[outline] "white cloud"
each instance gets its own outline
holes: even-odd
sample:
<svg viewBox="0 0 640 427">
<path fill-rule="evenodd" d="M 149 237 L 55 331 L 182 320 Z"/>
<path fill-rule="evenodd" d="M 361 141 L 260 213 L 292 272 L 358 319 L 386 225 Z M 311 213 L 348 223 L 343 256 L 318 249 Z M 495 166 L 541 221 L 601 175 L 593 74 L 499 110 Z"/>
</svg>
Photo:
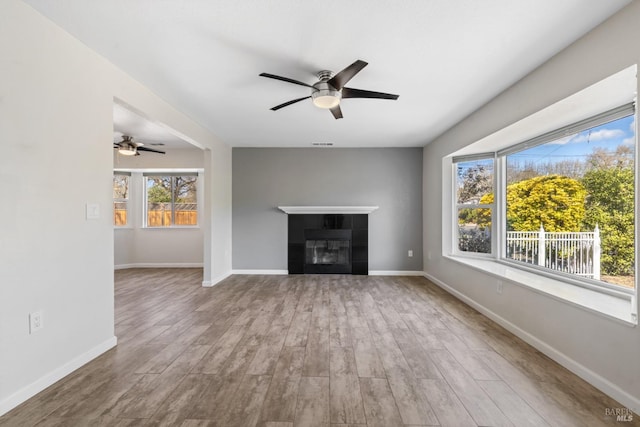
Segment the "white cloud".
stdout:
<svg viewBox="0 0 640 427">
<path fill-rule="evenodd" d="M 627 134 L 623 130 L 619 129 L 602 129 L 597 131 L 585 134 L 578 135 L 569 142 L 574 143 L 585 142 L 589 141 L 592 142 L 619 138 L 623 137 Z"/>
<path fill-rule="evenodd" d="M 634 132 L 635 134 L 636 121 L 635 117 L 634 117 L 630 124 L 630 131 Z"/>
<path fill-rule="evenodd" d="M 622 145 L 633 146 L 635 145 L 635 138 L 633 137 L 629 138 L 627 138 L 623 140 Z"/>
</svg>

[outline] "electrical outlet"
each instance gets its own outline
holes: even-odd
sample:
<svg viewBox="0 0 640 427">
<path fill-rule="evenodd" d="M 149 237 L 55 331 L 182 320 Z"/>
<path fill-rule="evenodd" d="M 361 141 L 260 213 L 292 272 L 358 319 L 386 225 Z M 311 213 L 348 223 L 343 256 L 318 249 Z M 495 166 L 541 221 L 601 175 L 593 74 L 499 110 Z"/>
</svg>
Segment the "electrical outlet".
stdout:
<svg viewBox="0 0 640 427">
<path fill-rule="evenodd" d="M 408 250 L 408 257 L 413 257 L 413 250 Z"/>
<path fill-rule="evenodd" d="M 498 294 L 502 294 L 503 292 L 503 282 L 501 281 L 497 281 L 497 286 L 496 291 Z"/>
<path fill-rule="evenodd" d="M 44 327 L 43 320 L 43 315 L 42 311 L 38 311 L 29 314 L 30 328 L 30 334 L 32 334 L 36 332 Z"/>
</svg>

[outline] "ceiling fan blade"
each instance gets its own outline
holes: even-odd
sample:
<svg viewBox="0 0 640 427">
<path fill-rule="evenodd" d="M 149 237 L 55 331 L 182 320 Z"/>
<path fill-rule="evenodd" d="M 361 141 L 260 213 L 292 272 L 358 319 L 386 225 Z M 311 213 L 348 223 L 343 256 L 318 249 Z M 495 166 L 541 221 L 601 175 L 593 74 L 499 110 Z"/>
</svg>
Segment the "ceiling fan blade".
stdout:
<svg viewBox="0 0 640 427">
<path fill-rule="evenodd" d="M 338 105 L 330 109 L 330 110 L 333 115 L 335 119 L 339 119 L 343 118 L 342 112 L 339 103 Z"/>
<path fill-rule="evenodd" d="M 157 153 L 161 154 L 165 154 L 165 152 L 163 151 L 158 150 L 149 148 L 143 146 L 139 146 L 135 149 L 138 151 L 144 151 Z"/>
<path fill-rule="evenodd" d="M 367 62 L 358 60 L 352 64 L 336 74 L 335 76 L 328 80 L 328 84 L 329 84 L 338 90 L 342 89 L 344 86 L 350 80 L 368 64 Z"/>
<path fill-rule="evenodd" d="M 270 109 L 273 111 L 276 111 L 282 108 L 301 101 L 312 97 L 310 96 L 306 96 L 308 97 L 304 97 L 297 99 L 292 100 L 276 106 Z"/>
<path fill-rule="evenodd" d="M 342 87 L 342 98 L 368 98 L 383 99 L 398 100 L 399 95 L 377 92 L 365 90 Z"/>
<path fill-rule="evenodd" d="M 275 75 L 267 73 L 262 73 L 258 75 L 260 76 L 270 78 L 299 85 L 312 88 L 314 87 L 310 85 L 296 80 L 285 77 Z"/>
</svg>

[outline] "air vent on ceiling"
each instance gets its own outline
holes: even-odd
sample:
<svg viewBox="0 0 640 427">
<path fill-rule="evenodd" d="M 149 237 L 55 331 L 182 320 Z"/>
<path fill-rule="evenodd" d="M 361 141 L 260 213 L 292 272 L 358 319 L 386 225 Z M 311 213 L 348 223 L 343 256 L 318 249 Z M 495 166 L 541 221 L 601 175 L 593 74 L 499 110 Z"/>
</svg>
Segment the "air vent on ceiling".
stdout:
<svg viewBox="0 0 640 427">
<path fill-rule="evenodd" d="M 332 142 L 312 142 L 311 144 L 312 146 L 325 147 L 330 147 L 334 145 L 334 143 Z"/>
<path fill-rule="evenodd" d="M 163 146 L 166 144 L 164 143 L 157 142 L 155 143 L 149 143 L 149 145 L 154 146 Z"/>
</svg>

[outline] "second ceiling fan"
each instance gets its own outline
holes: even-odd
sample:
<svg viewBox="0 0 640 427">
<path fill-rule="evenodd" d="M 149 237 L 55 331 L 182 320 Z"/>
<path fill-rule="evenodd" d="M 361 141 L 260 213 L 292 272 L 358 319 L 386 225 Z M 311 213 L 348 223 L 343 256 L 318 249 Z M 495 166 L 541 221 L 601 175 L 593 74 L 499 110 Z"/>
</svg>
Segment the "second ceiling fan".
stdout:
<svg viewBox="0 0 640 427">
<path fill-rule="evenodd" d="M 366 61 L 358 60 L 335 75 L 330 71 L 326 70 L 320 71 L 317 75 L 319 81 L 312 85 L 296 80 L 289 78 L 267 73 L 261 73 L 260 76 L 308 87 L 312 89 L 311 95 L 289 101 L 271 108 L 272 111 L 276 111 L 282 108 L 307 99 L 312 98 L 314 105 L 320 108 L 329 109 L 333 115 L 335 119 L 343 118 L 342 112 L 340 106 L 341 99 L 354 98 L 364 98 L 397 100 L 399 95 L 344 87 L 350 80 L 368 64 Z"/>
<path fill-rule="evenodd" d="M 119 153 L 127 156 L 140 155 L 140 151 L 151 152 L 161 154 L 165 154 L 165 152 L 163 151 L 145 147 L 143 147 L 144 144 L 133 140 L 135 139 L 132 136 L 122 135 L 122 140 L 119 142 L 114 142 L 113 147 L 118 150 Z"/>
</svg>

